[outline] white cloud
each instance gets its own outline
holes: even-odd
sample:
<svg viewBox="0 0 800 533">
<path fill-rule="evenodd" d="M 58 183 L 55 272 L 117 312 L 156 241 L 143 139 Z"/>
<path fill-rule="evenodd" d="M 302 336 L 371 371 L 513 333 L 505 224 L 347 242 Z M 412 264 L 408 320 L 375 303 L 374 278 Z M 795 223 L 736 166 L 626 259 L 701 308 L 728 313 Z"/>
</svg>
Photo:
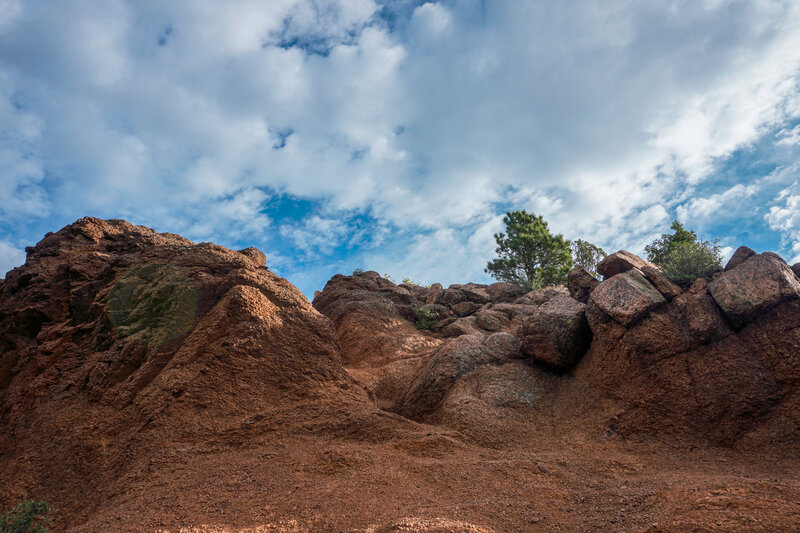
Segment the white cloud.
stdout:
<svg viewBox="0 0 800 533">
<path fill-rule="evenodd" d="M 781 233 L 784 244 L 792 253 L 793 257 L 789 262 L 791 263 L 800 262 L 800 186 L 796 181 L 793 185 L 781 191 L 775 199 L 775 204 L 771 206 L 765 218 L 771 228 Z"/>
<path fill-rule="evenodd" d="M 707 197 L 695 197 L 677 208 L 678 219 L 690 223 L 702 223 L 711 218 L 719 219 L 739 212 L 741 205 L 759 191 L 759 184 L 746 185 L 739 183 L 721 193 L 711 195 Z"/>
<path fill-rule="evenodd" d="M 800 3 L 789 1 L 634 3 L 626 2 L 465 2 L 381 5 L 371 0 L 239 0 L 220 4 L 211 0 L 6 2 L 0 16 L 0 157 L 2 163 L 0 220 L 16 223 L 36 217 L 123 216 L 197 239 L 230 240 L 243 234 L 269 249 L 271 223 L 307 254 L 326 254 L 347 241 L 347 225 L 325 224 L 354 212 L 369 213 L 378 226 L 354 230 L 374 237 L 390 227 L 418 236 L 401 265 L 415 276 L 459 268 L 459 279 L 481 276 L 501 209 L 523 207 L 545 215 L 554 230 L 570 238 L 585 237 L 609 249 L 637 249 L 664 230 L 672 211 L 702 221 L 730 205 L 753 198 L 751 183 L 731 183 L 728 191 L 694 199 L 688 197 L 730 154 L 759 140 L 772 128 L 786 128 L 775 141 L 789 146 L 798 134 L 785 123 L 799 114 L 797 81 L 800 57 Z M 324 209 L 289 225 L 262 212 L 270 193 L 319 200 Z M 377 14 L 392 8 L 403 21 L 388 26 Z M 390 265 L 391 250 L 375 260 Z"/>
<path fill-rule="evenodd" d="M 4 279 L 6 273 L 12 269 L 23 264 L 25 260 L 26 255 L 24 251 L 17 248 L 7 241 L 0 240 L 0 273 Z"/>
</svg>

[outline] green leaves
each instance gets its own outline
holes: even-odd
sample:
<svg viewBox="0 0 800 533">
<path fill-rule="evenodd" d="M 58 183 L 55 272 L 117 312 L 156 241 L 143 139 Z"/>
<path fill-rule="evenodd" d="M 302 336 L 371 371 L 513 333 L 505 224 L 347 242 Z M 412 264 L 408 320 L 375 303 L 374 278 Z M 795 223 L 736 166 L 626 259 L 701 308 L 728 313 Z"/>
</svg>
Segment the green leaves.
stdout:
<svg viewBox="0 0 800 533">
<path fill-rule="evenodd" d="M 574 265 L 582 267 L 595 277 L 598 278 L 600 277 L 597 271 L 597 264 L 604 259 L 607 255 L 604 250 L 587 241 L 579 239 L 571 242 L 571 248 Z"/>
<path fill-rule="evenodd" d="M 532 215 L 522 210 L 510 212 L 504 217 L 507 232 L 494 235 L 497 245 L 496 252 L 499 257 L 489 262 L 485 271 L 499 280 L 517 284 L 533 290 L 544 286 L 565 283 L 567 273 L 572 269 L 572 258 L 570 248 L 570 242 L 561 235 L 551 235 L 548 225 L 541 216 Z"/>
<path fill-rule="evenodd" d="M 664 234 L 645 248 L 648 260 L 660 267 L 671 280 L 682 287 L 687 287 L 701 277 L 709 279 L 713 273 L 722 269 L 722 259 L 717 245 L 708 241 L 699 241 L 696 232 L 685 229 L 677 219 L 672 224 L 673 234 Z"/>
<path fill-rule="evenodd" d="M 52 519 L 48 514 L 56 510 L 50 508 L 47 502 L 43 501 L 25 500 L 12 509 L 0 516 L 0 533 L 44 533 L 49 530 L 46 526 Z"/>
</svg>

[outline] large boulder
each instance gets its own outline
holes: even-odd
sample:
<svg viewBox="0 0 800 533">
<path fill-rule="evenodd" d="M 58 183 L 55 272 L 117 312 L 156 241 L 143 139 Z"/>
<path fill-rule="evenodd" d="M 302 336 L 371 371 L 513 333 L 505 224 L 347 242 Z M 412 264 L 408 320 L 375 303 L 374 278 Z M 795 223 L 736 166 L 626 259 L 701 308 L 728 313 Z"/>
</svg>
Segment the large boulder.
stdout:
<svg viewBox="0 0 800 533">
<path fill-rule="evenodd" d="M 512 302 L 521 296 L 525 294 L 526 290 L 522 287 L 513 283 L 501 282 L 490 284 L 486 289 L 492 302 L 496 302 L 507 303 Z"/>
<path fill-rule="evenodd" d="M 466 284 L 455 284 L 448 287 L 448 290 L 458 290 L 462 292 L 467 301 L 473 302 L 482 305 L 490 302 L 492 298 L 486 285 L 471 283 Z"/>
<path fill-rule="evenodd" d="M 481 329 L 490 332 L 498 332 L 507 328 L 510 322 L 508 315 L 500 311 L 494 310 L 485 306 L 478 311 L 475 315 L 476 321 L 476 325 Z"/>
<path fill-rule="evenodd" d="M 567 281 L 567 287 L 569 292 L 572 297 L 583 303 L 587 302 L 591 293 L 600 283 L 595 277 L 584 268 L 579 266 L 574 269 L 568 274 Z"/>
<path fill-rule="evenodd" d="M 417 420 L 423 420 L 434 412 L 456 382 L 463 376 L 483 365 L 508 361 L 519 357 L 519 340 L 507 333 L 498 333 L 488 336 L 477 333 L 461 336 L 445 344 L 432 356 L 414 379 L 399 410 L 401 415 Z"/>
<path fill-rule="evenodd" d="M 651 264 L 647 261 L 625 250 L 621 250 L 609 255 L 599 262 L 597 266 L 597 272 L 606 279 L 608 279 L 614 276 L 628 271 L 635 268 L 640 269 L 646 265 Z"/>
<path fill-rule="evenodd" d="M 800 262 L 793 264 L 791 268 L 792 270 L 799 279 L 800 277 Z"/>
<path fill-rule="evenodd" d="M 516 299 L 514 303 L 518 304 L 538 306 L 559 295 L 569 294 L 567 287 L 560 285 L 550 286 L 531 291 Z"/>
<path fill-rule="evenodd" d="M 751 257 L 736 267 L 717 277 L 709 284 L 709 291 L 728 319 L 735 328 L 739 329 L 752 320 L 760 313 L 785 300 L 800 297 L 800 280 L 783 260 L 775 254 L 763 253 Z"/>
<path fill-rule="evenodd" d="M 523 353 L 538 362 L 560 369 L 570 368 L 588 349 L 592 336 L 585 314 L 585 305 L 572 297 L 561 295 L 550 300 L 539 307 L 536 313 L 529 316 L 524 320 L 520 333 Z"/>
<path fill-rule="evenodd" d="M 601 283 L 592 293 L 589 301 L 595 305 L 603 312 L 624 326 L 630 326 L 654 309 L 667 301 L 645 277 L 639 269 L 634 269 L 615 275 Z"/>
<path fill-rule="evenodd" d="M 742 246 L 737 248 L 733 254 L 724 268 L 725 272 L 731 270 L 735 268 L 751 257 L 757 254 L 756 252 L 746 246 Z"/>
<path fill-rule="evenodd" d="M 460 317 L 465 317 L 470 315 L 474 313 L 482 306 L 473 302 L 465 301 L 454 305 L 451 308 L 454 314 Z"/>
<path fill-rule="evenodd" d="M 659 267 L 625 250 L 621 250 L 604 258 L 597 266 L 597 271 L 607 279 L 633 269 L 638 269 L 653 286 L 667 299 L 671 299 L 681 293 L 681 289 L 664 274 Z"/>
</svg>

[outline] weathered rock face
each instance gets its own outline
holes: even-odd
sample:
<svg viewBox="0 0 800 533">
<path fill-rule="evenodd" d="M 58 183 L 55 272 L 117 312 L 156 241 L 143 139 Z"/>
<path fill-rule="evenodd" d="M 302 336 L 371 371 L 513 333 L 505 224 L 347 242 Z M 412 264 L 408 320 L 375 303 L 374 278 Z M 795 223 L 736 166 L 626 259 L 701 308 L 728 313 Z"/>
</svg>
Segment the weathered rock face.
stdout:
<svg viewBox="0 0 800 533">
<path fill-rule="evenodd" d="M 709 291 L 735 329 L 739 329 L 752 320 L 760 313 L 784 301 L 800 297 L 800 280 L 783 260 L 772 254 L 759 254 L 745 260 L 735 267 L 714 279 L 709 286 Z"/>
<path fill-rule="evenodd" d="M 487 337 L 479 332 L 461 336 L 442 346 L 428 361 L 415 378 L 403 400 L 398 412 L 407 417 L 418 420 L 424 420 L 432 414 L 447 395 L 454 384 L 463 376 L 483 365 L 507 361 L 519 355 L 519 342 L 517 338 L 507 333 L 496 333 Z"/>
<path fill-rule="evenodd" d="M 800 361 L 784 355 L 789 346 L 800 347 L 800 335 L 796 285 L 787 266 L 772 253 L 749 258 L 735 268 L 716 277 L 712 284 L 702 279 L 667 303 L 634 269 L 606 280 L 593 292 L 587 307 L 587 317 L 594 336 L 591 347 L 576 369 L 576 387 L 588 386 L 602 397 L 614 399 L 614 414 L 609 423 L 612 430 L 630 433 L 665 431 L 697 434 L 717 442 L 730 442 L 778 438 L 794 441 L 800 437 L 800 417 L 791 414 L 799 402 L 786 392 L 793 387 L 786 383 L 800 377 Z M 781 328 L 780 343 L 771 342 L 762 332 L 774 326 Z M 627 274 L 636 280 L 623 280 Z"/>
<path fill-rule="evenodd" d="M 592 337 L 585 315 L 585 305 L 573 298 L 561 295 L 556 297 L 541 305 L 536 312 L 525 319 L 520 332 L 523 353 L 529 356 L 534 360 L 558 369 L 565 369 L 573 366 L 588 348 Z"/>
<path fill-rule="evenodd" d="M 793 264 L 791 268 L 792 270 L 799 279 L 800 277 L 800 262 Z"/>
<path fill-rule="evenodd" d="M 796 358 L 782 359 L 771 346 L 760 346 L 767 340 L 743 341 L 744 331 L 760 331 L 760 316 L 773 305 L 783 309 L 793 297 L 795 279 L 783 261 L 771 254 L 752 257 L 727 273 L 719 274 L 712 285 L 701 279 L 685 292 L 669 281 L 659 269 L 625 251 L 607 261 L 605 273 L 617 272 L 602 282 L 589 280 L 579 271 L 572 273 L 572 293 L 563 287 L 549 287 L 517 297 L 513 302 L 487 301 L 482 291 L 468 299 L 465 284 L 434 292 L 449 316 L 441 320 L 431 332 L 416 332 L 436 347 L 411 352 L 419 354 L 415 365 L 395 381 L 382 405 L 417 420 L 448 424 L 461 430 L 480 431 L 468 423 L 470 406 L 476 410 L 474 416 L 484 422 L 497 415 L 479 384 L 491 382 L 494 392 L 503 379 L 532 387 L 528 393 L 515 388 L 512 396 L 569 404 L 574 390 L 589 390 L 598 395 L 577 411 L 593 406 L 608 406 L 608 425 L 623 434 L 654 434 L 662 430 L 725 443 L 749 438 L 747 429 L 768 421 L 777 408 L 784 420 L 791 418 L 788 440 L 797 439 L 800 429 L 796 416 L 779 400 L 791 386 L 776 370 L 795 376 L 800 372 Z M 735 303 L 745 298 L 748 310 L 740 312 L 741 322 L 731 321 L 733 307 L 720 303 L 724 291 Z M 493 334 L 516 340 L 506 351 L 494 353 L 486 346 Z M 379 350 L 359 350 L 365 365 L 381 360 Z M 766 290 L 753 292 L 769 303 L 749 298 L 752 279 Z M 564 381 L 544 395 L 546 376 Z M 787 340 L 797 334 L 789 324 L 780 337 Z M 430 301 L 430 293 L 419 295 L 412 307 Z M 586 304 L 575 298 L 589 296 Z"/>
</svg>

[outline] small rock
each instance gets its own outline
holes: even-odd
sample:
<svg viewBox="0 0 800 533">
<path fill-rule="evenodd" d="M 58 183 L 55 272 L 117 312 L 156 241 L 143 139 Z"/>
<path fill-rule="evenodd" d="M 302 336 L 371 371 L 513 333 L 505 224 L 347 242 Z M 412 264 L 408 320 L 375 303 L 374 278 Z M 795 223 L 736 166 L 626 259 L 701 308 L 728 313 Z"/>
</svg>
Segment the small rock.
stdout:
<svg viewBox="0 0 800 533">
<path fill-rule="evenodd" d="M 644 275 L 653 285 L 666 299 L 670 300 L 682 293 L 682 289 L 674 283 L 656 266 L 648 263 L 640 269 Z"/>
<path fill-rule="evenodd" d="M 729 271 L 743 263 L 743 262 L 756 254 L 756 252 L 746 246 L 741 246 L 735 251 L 728 262 L 724 268 L 725 271 Z"/>
<path fill-rule="evenodd" d="M 491 302 L 491 297 L 489 291 L 487 290 L 487 286 L 473 283 L 466 284 L 455 284 L 450 286 L 448 290 L 453 289 L 461 291 L 466 300 L 482 305 Z"/>
<path fill-rule="evenodd" d="M 438 303 L 443 305 L 452 306 L 467 300 L 466 295 L 459 289 L 451 287 L 443 291 L 440 297 L 433 303 Z"/>
<path fill-rule="evenodd" d="M 475 315 L 463 318 L 459 318 L 442 328 L 441 332 L 444 337 L 457 337 L 468 334 L 480 333 L 480 331 L 476 325 L 476 320 Z"/>
<path fill-rule="evenodd" d="M 249 258 L 256 266 L 260 267 L 264 267 L 266 263 L 266 257 L 264 253 L 254 247 L 250 247 L 237 251 L 241 254 Z"/>
<path fill-rule="evenodd" d="M 509 325 L 509 319 L 507 315 L 499 311 L 495 311 L 484 307 L 476 313 L 476 325 L 483 330 L 493 332 L 501 331 Z"/>
<path fill-rule="evenodd" d="M 451 308 L 453 312 L 459 317 L 465 317 L 470 315 L 476 312 L 481 306 L 473 302 L 466 301 L 453 305 Z"/>
<path fill-rule="evenodd" d="M 567 281 L 567 287 L 571 296 L 577 300 L 583 303 L 587 302 L 591 293 L 600 283 L 595 277 L 582 267 L 577 267 L 568 274 Z"/>
</svg>

